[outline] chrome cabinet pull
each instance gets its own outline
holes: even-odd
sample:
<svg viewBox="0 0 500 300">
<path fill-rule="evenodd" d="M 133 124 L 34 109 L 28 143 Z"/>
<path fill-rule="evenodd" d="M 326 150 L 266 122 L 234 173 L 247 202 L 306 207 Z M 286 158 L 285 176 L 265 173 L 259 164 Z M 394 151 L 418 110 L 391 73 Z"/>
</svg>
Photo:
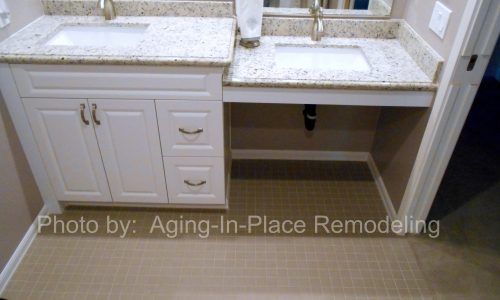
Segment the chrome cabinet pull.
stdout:
<svg viewBox="0 0 500 300">
<path fill-rule="evenodd" d="M 206 184 L 207 182 L 205 180 L 197 182 L 198 183 L 194 183 L 189 180 L 184 180 L 184 183 L 188 185 L 189 186 L 194 187 L 198 187 Z"/>
<path fill-rule="evenodd" d="M 97 106 L 96 104 L 92 104 L 92 118 L 95 124 L 97 125 L 101 125 L 101 123 L 99 119 L 98 121 L 96 114 Z"/>
<path fill-rule="evenodd" d="M 192 135 L 201 133 L 205 130 L 203 128 L 199 128 L 195 130 L 193 130 L 191 131 L 184 128 L 179 128 L 179 132 L 184 133 L 182 134 L 187 134 Z"/>
<path fill-rule="evenodd" d="M 80 104 L 80 114 L 82 122 L 86 125 L 89 125 L 90 123 L 85 117 L 85 106 L 86 108 L 85 104 Z"/>
</svg>

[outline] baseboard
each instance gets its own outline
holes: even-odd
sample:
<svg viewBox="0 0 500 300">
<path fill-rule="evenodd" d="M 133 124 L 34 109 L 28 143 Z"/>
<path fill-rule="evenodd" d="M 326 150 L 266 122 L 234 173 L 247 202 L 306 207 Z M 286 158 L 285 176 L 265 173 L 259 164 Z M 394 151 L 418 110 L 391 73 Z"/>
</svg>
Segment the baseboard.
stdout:
<svg viewBox="0 0 500 300">
<path fill-rule="evenodd" d="M 48 209 L 45 205 L 41 210 L 38 215 L 28 229 L 23 238 L 10 258 L 4 268 L 0 274 L 0 295 L 3 293 L 9 281 L 14 273 L 37 235 L 38 229 L 38 217 L 47 215 Z"/>
<path fill-rule="evenodd" d="M 392 201 L 384 183 L 383 179 L 380 174 L 375 162 L 369 153 L 367 161 L 366 161 L 374 179 L 381 198 L 385 208 L 390 220 L 396 220 L 397 214 Z"/>
<path fill-rule="evenodd" d="M 265 150 L 243 149 L 232 149 L 232 158 L 236 160 L 241 159 L 256 159 L 279 160 L 322 160 L 329 161 L 327 160 L 344 161 L 361 161 L 366 162 L 370 153 L 366 152 L 359 152 L 337 151 L 311 151 L 289 150 Z"/>
<path fill-rule="evenodd" d="M 226 205 L 226 209 L 229 209 L 230 190 L 231 180 L 231 170 L 230 168 L 228 173 L 227 171 L 226 180 L 227 184 L 226 185 L 226 193 L 225 197 Z M 229 168 L 231 167 L 230 165 Z"/>
</svg>

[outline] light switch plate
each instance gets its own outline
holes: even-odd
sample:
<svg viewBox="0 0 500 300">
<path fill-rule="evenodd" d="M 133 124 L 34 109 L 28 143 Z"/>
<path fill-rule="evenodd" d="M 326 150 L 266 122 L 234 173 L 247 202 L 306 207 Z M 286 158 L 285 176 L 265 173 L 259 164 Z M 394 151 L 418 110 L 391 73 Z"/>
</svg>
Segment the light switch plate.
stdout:
<svg viewBox="0 0 500 300">
<path fill-rule="evenodd" d="M 435 4 L 432 16 L 429 24 L 429 28 L 434 32 L 442 39 L 444 38 L 450 17 L 452 11 L 448 7 L 444 6 L 441 2 L 437 1 Z"/>
</svg>

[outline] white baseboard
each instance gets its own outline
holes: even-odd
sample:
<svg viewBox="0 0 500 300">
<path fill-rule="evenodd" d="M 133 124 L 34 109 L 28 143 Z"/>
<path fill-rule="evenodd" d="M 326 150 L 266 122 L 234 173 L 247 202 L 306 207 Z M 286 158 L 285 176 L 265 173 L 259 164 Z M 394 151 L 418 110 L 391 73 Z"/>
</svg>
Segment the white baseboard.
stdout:
<svg viewBox="0 0 500 300">
<path fill-rule="evenodd" d="M 225 206 L 226 204 L 226 209 L 229 209 L 229 207 L 230 201 L 229 203 L 230 195 L 230 189 L 231 179 L 230 181 L 231 176 L 231 172 L 229 171 L 227 175 L 226 193 L 225 202 L 226 200 Z"/>
<path fill-rule="evenodd" d="M 376 165 L 370 153 L 368 152 L 354 152 L 332 151 L 309 151 L 287 150 L 265 150 L 243 149 L 232 149 L 232 158 L 236 160 L 239 159 L 256 159 L 279 160 L 313 160 L 336 161 L 351 161 L 366 162 L 371 172 L 375 182 L 384 206 L 388 215 L 391 220 L 396 220 L 397 215 L 391 199 Z"/>
<path fill-rule="evenodd" d="M 311 151 L 289 150 L 265 150 L 243 149 L 232 149 L 232 158 L 236 160 L 241 159 L 256 159 L 279 160 L 322 160 L 329 161 L 327 160 L 342 161 L 367 161 L 369 154 L 368 152 L 321 151 Z"/>
<path fill-rule="evenodd" d="M 10 258 L 4 268 L 0 274 L 0 295 L 3 293 L 9 281 L 27 252 L 36 236 L 38 231 L 38 217 L 47 215 L 48 209 L 45 205 L 41 210 L 38 215 L 28 229 L 23 238 Z"/>
<path fill-rule="evenodd" d="M 396 220 L 397 214 L 392 201 L 380 173 L 370 153 L 368 156 L 367 163 L 370 170 L 374 179 L 385 208 L 390 220 Z"/>
</svg>

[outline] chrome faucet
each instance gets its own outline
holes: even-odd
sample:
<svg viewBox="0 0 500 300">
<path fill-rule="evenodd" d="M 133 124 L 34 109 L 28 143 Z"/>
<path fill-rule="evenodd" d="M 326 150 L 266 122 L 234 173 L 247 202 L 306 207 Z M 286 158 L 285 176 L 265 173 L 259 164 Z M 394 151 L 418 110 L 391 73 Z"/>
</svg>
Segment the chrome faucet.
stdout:
<svg viewBox="0 0 500 300">
<path fill-rule="evenodd" d="M 116 14 L 114 4 L 112 0 L 98 0 L 97 7 L 98 11 L 102 13 L 104 16 L 105 20 L 112 20 L 116 18 Z"/>
<path fill-rule="evenodd" d="M 313 25 L 311 35 L 311 39 L 314 41 L 320 41 L 324 33 L 323 20 L 323 8 L 321 7 L 320 0 L 314 0 L 314 4 L 310 7 L 309 11 L 311 15 L 314 19 L 313 21 Z"/>
</svg>

